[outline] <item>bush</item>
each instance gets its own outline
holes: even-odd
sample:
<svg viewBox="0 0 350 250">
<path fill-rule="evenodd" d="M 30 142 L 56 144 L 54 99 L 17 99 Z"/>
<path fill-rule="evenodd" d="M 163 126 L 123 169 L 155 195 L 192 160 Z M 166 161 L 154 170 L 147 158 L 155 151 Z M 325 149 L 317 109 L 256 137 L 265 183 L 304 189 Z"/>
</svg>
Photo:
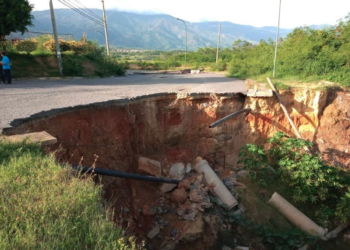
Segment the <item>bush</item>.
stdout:
<svg viewBox="0 0 350 250">
<path fill-rule="evenodd" d="M 24 40 L 16 42 L 14 45 L 18 51 L 22 51 L 27 53 L 28 55 L 32 52 L 36 50 L 38 46 L 38 42 L 34 39 L 30 40 Z"/>
<path fill-rule="evenodd" d="M 101 197 L 102 189 L 101 185 L 96 186 L 90 176 L 81 176 L 72 172 L 68 166 L 61 166 L 57 164 L 54 155 L 45 155 L 38 145 L 22 143 L 12 144 L 1 141 L 0 146 L 0 214 L 0 249 L 8 250 L 13 249 L 116 249 L 120 250 L 137 249 L 134 237 L 128 238 L 121 228 L 115 226 L 111 219 L 110 209 L 104 210 L 104 202 Z"/>
<path fill-rule="evenodd" d="M 313 204 L 318 208 L 313 215 L 319 223 L 326 226 L 329 225 L 331 219 L 337 219 L 345 222 L 350 219 L 350 174 L 341 169 L 329 166 L 322 161 L 320 157 L 312 155 L 304 150 L 305 147 L 311 147 L 311 143 L 303 140 L 291 138 L 282 133 L 278 133 L 267 142 L 270 143 L 271 148 L 267 153 L 259 146 L 250 144 L 243 147 L 240 156 L 240 162 L 245 168 L 251 172 L 252 181 L 270 180 L 273 177 L 280 182 L 289 186 L 291 195 L 295 202 Z M 269 169 L 274 169 L 274 171 L 266 171 Z M 270 159 L 269 163 L 267 159 Z"/>
</svg>

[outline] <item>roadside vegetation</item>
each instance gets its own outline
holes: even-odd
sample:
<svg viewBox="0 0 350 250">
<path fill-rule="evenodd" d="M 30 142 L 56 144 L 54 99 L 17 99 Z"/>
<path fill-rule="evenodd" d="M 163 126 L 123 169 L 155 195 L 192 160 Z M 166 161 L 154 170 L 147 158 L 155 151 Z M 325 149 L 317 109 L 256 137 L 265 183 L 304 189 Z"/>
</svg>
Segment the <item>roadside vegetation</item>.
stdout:
<svg viewBox="0 0 350 250">
<path fill-rule="evenodd" d="M 81 76 L 88 77 L 97 76 L 101 77 L 112 76 L 120 76 L 125 74 L 126 65 L 117 61 L 115 58 L 110 58 L 105 55 L 105 49 L 94 42 L 87 40 L 85 36 L 78 41 L 69 41 L 61 39 L 59 40 L 62 56 L 63 72 L 64 76 Z M 60 75 L 58 68 L 55 43 L 51 35 L 47 35 L 25 40 L 15 41 L 12 47 L 8 44 L 7 45 L 9 56 L 11 59 L 13 77 L 18 78 L 43 77 L 59 77 Z"/>
<path fill-rule="evenodd" d="M 68 166 L 62 166 L 57 163 L 53 154 L 46 155 L 39 145 L 26 143 L 9 143 L 1 140 L 0 145 L 0 227 L 0 249 L 105 249 L 132 250 L 141 249 L 134 237 L 129 237 L 121 227 L 116 226 L 112 220 L 113 214 L 101 197 L 102 191 L 101 185 L 96 185 L 90 176 L 82 175 L 72 172 Z"/>
<path fill-rule="evenodd" d="M 257 193 L 267 193 L 266 197 L 268 200 L 275 191 L 280 194 L 315 222 L 331 231 L 341 223 L 348 222 L 350 218 L 350 174 L 342 169 L 334 166 L 330 166 L 323 162 L 318 155 L 313 155 L 305 151 L 305 147 L 311 147 L 313 143 L 299 139 L 291 138 L 280 132 L 267 141 L 267 151 L 261 146 L 249 144 L 242 148 L 240 154 L 240 165 L 248 171 L 251 182 L 258 187 Z M 258 235 L 265 234 L 266 229 L 269 237 L 280 237 L 287 241 L 279 240 L 268 241 L 267 244 L 272 243 L 277 245 L 268 249 L 295 249 L 295 247 L 300 247 L 300 240 L 295 239 L 293 230 L 288 230 L 284 232 L 280 230 L 276 231 L 272 228 L 261 229 L 258 227 L 251 226 L 245 228 Z M 303 238 L 304 244 L 307 242 L 316 244 L 317 239 L 311 237 L 307 238 Z M 324 247 L 328 244 L 321 241 L 317 244 Z M 339 247 L 339 249 L 348 249 L 344 248 Z"/>
<path fill-rule="evenodd" d="M 296 82 L 300 81 L 307 82 L 312 82 L 323 80 L 339 83 L 343 86 L 350 87 L 350 60 L 349 56 L 350 46 L 350 15 L 339 21 L 337 25 L 319 30 L 312 29 L 308 27 L 303 27 L 297 28 L 285 38 L 281 38 L 279 42 L 276 76 L 277 80 Z M 219 62 L 216 65 L 216 48 L 201 48 L 197 51 L 188 52 L 187 57 L 187 66 L 196 69 L 202 68 L 211 71 L 227 71 L 227 76 L 245 79 L 250 78 L 262 81 L 266 81 L 266 77 L 272 75 L 273 67 L 275 45 L 275 41 L 270 39 L 269 41 L 261 40 L 258 44 L 254 44 L 247 41 L 238 40 L 233 44 L 232 48 L 221 49 Z M 133 61 L 131 63 L 136 64 L 143 69 L 169 69 L 184 66 L 185 56 L 183 51 L 175 51 L 173 52 L 164 52 L 150 61 L 141 60 L 137 62 Z"/>
</svg>

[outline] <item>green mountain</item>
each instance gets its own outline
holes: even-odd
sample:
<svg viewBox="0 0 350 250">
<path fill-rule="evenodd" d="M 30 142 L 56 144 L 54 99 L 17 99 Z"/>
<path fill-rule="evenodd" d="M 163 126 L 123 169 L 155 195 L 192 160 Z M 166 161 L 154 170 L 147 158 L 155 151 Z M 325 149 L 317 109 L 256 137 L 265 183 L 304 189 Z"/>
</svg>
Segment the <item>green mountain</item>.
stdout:
<svg viewBox="0 0 350 250">
<path fill-rule="evenodd" d="M 117 47 L 146 49 L 155 50 L 167 50 L 184 49 L 185 43 L 185 25 L 172 16 L 163 14 L 139 14 L 110 10 L 106 11 L 107 18 L 110 44 Z M 93 22 L 72 10 L 66 9 L 59 9 L 55 11 L 58 33 L 72 33 L 75 38 L 80 38 L 85 31 L 89 40 L 97 40 L 100 44 L 104 44 L 103 27 Z M 257 28 L 252 26 L 235 24 L 228 22 L 222 22 L 221 47 L 231 47 L 234 41 L 238 39 L 244 39 L 253 42 L 258 42 L 262 39 L 268 40 L 270 38 L 275 39 L 276 33 L 276 28 L 270 27 Z M 200 47 L 216 46 L 217 42 L 218 22 L 207 22 L 193 23 L 187 22 L 188 30 L 188 50 L 195 50 Z M 52 31 L 50 12 L 46 10 L 33 12 L 34 20 L 34 27 L 30 27 L 30 31 Z M 284 29 L 280 29 L 281 37 L 287 34 L 292 30 Z M 101 10 L 93 10 L 98 16 L 102 16 Z"/>
</svg>

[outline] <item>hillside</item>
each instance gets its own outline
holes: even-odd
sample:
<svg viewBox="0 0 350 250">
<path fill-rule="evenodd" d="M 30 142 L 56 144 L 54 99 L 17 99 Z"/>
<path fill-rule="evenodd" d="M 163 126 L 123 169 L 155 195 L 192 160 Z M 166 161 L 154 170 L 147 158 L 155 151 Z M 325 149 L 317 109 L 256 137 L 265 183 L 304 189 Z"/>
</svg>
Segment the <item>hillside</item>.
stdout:
<svg viewBox="0 0 350 250">
<path fill-rule="evenodd" d="M 120 47 L 159 50 L 172 50 L 184 48 L 185 30 L 183 23 L 178 21 L 172 16 L 163 14 L 151 15 L 139 14 L 107 10 L 107 16 L 110 42 L 112 46 Z M 95 30 L 103 32 L 103 27 L 99 26 L 73 11 L 74 10 L 60 9 L 56 11 L 57 28 L 59 33 L 72 33 L 75 38 L 80 38 L 85 31 L 88 36 L 88 39 L 97 40 L 100 44 L 104 44 L 104 36 Z M 270 27 L 257 28 L 252 26 L 235 24 L 228 22 L 222 22 L 222 28 L 221 47 L 231 47 L 234 41 L 238 39 L 244 39 L 253 42 L 258 42 L 262 39 L 266 40 L 270 38 L 275 38 L 276 32 L 276 27 Z M 218 22 L 210 22 L 192 23 L 188 22 L 188 44 L 189 50 L 195 50 L 201 47 L 216 46 L 217 40 Z M 33 12 L 34 20 L 34 27 L 30 27 L 30 30 L 41 31 L 51 31 L 52 29 L 49 10 Z M 284 36 L 292 31 L 287 29 L 281 29 L 281 35 Z M 101 10 L 94 10 L 98 15 L 102 16 Z"/>
</svg>

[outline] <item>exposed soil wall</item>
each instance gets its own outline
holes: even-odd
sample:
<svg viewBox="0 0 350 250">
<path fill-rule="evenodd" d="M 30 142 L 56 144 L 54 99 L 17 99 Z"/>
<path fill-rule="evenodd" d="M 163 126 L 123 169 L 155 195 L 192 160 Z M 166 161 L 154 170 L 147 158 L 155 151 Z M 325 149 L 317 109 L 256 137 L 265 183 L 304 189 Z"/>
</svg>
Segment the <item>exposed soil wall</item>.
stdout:
<svg viewBox="0 0 350 250">
<path fill-rule="evenodd" d="M 100 168 L 130 172 L 138 172 L 138 158 L 142 156 L 160 162 L 162 176 L 168 176 L 170 167 L 175 163 L 192 164 L 197 156 L 201 156 L 209 161 L 214 169 L 222 171 L 229 170 L 237 166 L 238 156 L 241 147 L 249 143 L 262 144 L 278 130 L 290 135 L 295 136 L 276 98 L 249 98 L 242 95 L 186 94 L 158 94 L 138 98 L 106 102 L 45 112 L 26 119 L 13 122 L 14 127 L 5 131 L 7 135 L 31 132 L 46 131 L 57 138 L 61 148 L 58 156 L 60 161 L 91 166 L 96 162 L 96 167 Z M 335 93 L 327 96 L 326 92 L 306 90 L 294 90 L 281 93 L 283 101 L 302 136 L 306 139 L 316 142 L 316 146 L 325 156 L 326 160 L 338 162 L 342 166 L 346 166 L 349 158 L 348 148 L 350 140 L 350 95 L 345 93 Z M 102 178 L 107 198 L 116 202 L 116 209 L 122 212 L 122 220 L 141 234 L 150 230 L 155 214 L 146 217 L 141 212 L 146 204 L 148 208 L 157 207 L 164 207 L 164 195 L 159 190 L 159 184 L 147 183 L 108 177 Z M 252 108 L 251 114 L 242 114 L 213 129 L 208 128 L 210 124 L 223 117 L 246 107 Z M 191 222 L 180 222 L 183 228 L 190 227 Z M 204 235 L 194 238 L 201 245 Z M 203 227 L 202 222 L 195 220 Z M 130 211 L 126 216 L 125 210 Z M 206 249 L 203 245 L 197 246 Z"/>
</svg>

